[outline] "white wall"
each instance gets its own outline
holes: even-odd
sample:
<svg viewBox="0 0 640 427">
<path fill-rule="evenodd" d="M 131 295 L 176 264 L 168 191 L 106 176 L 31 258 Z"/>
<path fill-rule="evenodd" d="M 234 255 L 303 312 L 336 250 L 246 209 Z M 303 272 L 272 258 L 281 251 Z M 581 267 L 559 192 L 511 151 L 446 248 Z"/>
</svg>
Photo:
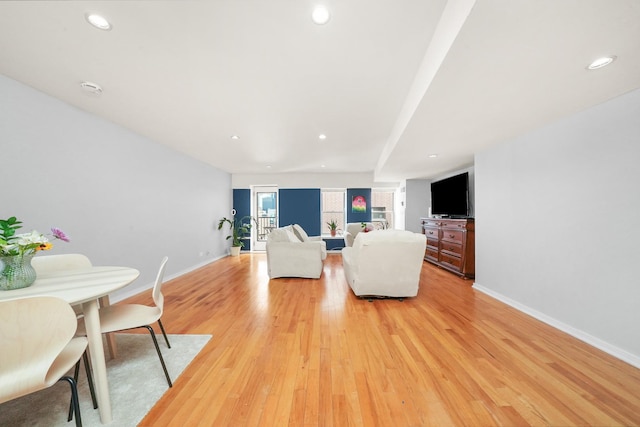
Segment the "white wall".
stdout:
<svg viewBox="0 0 640 427">
<path fill-rule="evenodd" d="M 405 224 L 404 229 L 418 233 L 422 233 L 422 227 L 420 219 L 428 216 L 430 201 L 430 181 L 423 179 L 410 179 L 406 181 L 406 205 L 404 214 L 405 216 Z"/>
<path fill-rule="evenodd" d="M 640 89 L 530 133 L 493 149 L 477 154 L 475 159 L 476 223 L 476 288 L 489 293 L 633 364 L 640 367 L 640 308 L 640 281 L 637 268 L 640 252 L 640 228 L 638 224 L 640 203 Z"/>
<path fill-rule="evenodd" d="M 229 174 L 197 161 L 95 116 L 91 115 L 0 75 L 0 218 L 16 216 L 25 223 L 23 231 L 34 229 L 45 233 L 53 226 L 59 227 L 71 237 L 71 244 L 57 243 L 48 254 L 86 253 L 96 265 L 125 265 L 140 269 L 141 275 L 134 284 L 136 289 L 151 286 L 163 255 L 170 256 L 165 277 L 172 277 L 224 255 L 227 248 L 223 233 L 215 230 L 216 221 L 231 210 L 231 178 Z M 137 293 L 128 290 L 121 295 Z"/>
</svg>

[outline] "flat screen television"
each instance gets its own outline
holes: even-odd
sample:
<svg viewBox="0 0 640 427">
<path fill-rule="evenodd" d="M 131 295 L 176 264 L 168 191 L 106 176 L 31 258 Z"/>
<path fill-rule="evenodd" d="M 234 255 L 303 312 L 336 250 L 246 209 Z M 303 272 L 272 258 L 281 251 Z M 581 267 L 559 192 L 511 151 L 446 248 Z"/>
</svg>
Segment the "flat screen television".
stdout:
<svg viewBox="0 0 640 427">
<path fill-rule="evenodd" d="M 431 213 L 434 215 L 450 217 L 468 217 L 469 213 L 469 174 L 466 172 L 431 183 Z"/>
</svg>

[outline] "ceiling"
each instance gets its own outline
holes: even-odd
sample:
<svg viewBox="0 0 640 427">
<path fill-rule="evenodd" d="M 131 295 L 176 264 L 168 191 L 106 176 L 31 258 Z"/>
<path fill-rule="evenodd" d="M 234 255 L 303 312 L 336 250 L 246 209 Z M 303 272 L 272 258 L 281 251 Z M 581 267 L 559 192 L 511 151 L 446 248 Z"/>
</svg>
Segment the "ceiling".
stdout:
<svg viewBox="0 0 640 427">
<path fill-rule="evenodd" d="M 0 73 L 75 106 L 233 174 L 370 172 L 379 183 L 414 178 L 431 178 L 473 164 L 474 153 L 535 128 L 640 87 L 640 2 L 636 0 L 415 0 L 381 1 L 296 0 L 136 1 L 0 1 Z M 333 15 L 326 25 L 315 25 L 309 17 L 314 6 L 322 1 Z M 85 21 L 86 13 L 100 13 L 114 25 L 110 31 L 97 30 Z M 585 66 L 602 55 L 618 56 L 611 66 L 588 72 Z M 104 90 L 100 96 L 89 95 L 79 87 L 84 80 L 96 83 Z"/>
</svg>

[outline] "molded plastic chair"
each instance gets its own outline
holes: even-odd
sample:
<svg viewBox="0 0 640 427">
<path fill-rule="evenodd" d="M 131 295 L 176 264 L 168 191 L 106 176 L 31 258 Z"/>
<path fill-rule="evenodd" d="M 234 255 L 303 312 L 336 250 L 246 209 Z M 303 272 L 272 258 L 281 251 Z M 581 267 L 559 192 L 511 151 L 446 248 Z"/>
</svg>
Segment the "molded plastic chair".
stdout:
<svg viewBox="0 0 640 427">
<path fill-rule="evenodd" d="M 80 254 L 60 254 L 56 255 L 38 256 L 33 258 L 31 262 L 32 267 L 36 270 L 36 274 L 39 275 L 56 272 L 92 268 L 92 263 L 87 256 Z M 77 315 L 82 315 L 81 305 L 75 305 L 73 308 Z"/>
<path fill-rule="evenodd" d="M 60 255 L 37 256 L 33 258 L 31 263 L 37 274 L 45 274 L 51 272 L 91 268 L 92 264 L 87 256 L 79 254 L 58 254 Z"/>
<path fill-rule="evenodd" d="M 165 268 L 168 258 L 165 256 L 162 261 L 157 275 L 152 295 L 155 306 L 150 306 L 135 304 L 118 304 L 100 308 L 99 313 L 101 330 L 102 334 L 131 329 L 146 328 L 150 333 L 167 380 L 169 387 L 173 386 L 169 375 L 153 329 L 150 325 L 157 321 L 160 327 L 168 347 L 171 348 L 169 341 L 161 321 L 161 317 L 163 313 L 164 297 L 161 290 Z M 84 322 L 80 318 L 78 326 L 78 334 L 86 335 Z"/>
<path fill-rule="evenodd" d="M 41 296 L 8 300 L 0 302 L 0 346 L 2 350 L 0 368 L 0 403 L 8 401 L 49 387 L 60 381 L 66 381 L 71 385 L 72 400 L 77 426 L 82 426 L 76 383 L 73 378 L 65 375 L 81 358 L 87 347 L 88 342 L 85 337 L 74 337 L 78 319 L 68 303 L 58 298 Z"/>
<path fill-rule="evenodd" d="M 51 255 L 34 257 L 31 262 L 32 265 L 38 275 L 56 272 L 74 270 L 81 270 L 91 268 L 92 264 L 90 260 L 87 256 L 80 254 L 61 254 L 57 255 Z M 97 400 L 95 394 L 88 358 L 86 352 L 82 355 L 94 409 L 97 409 Z M 82 312 L 81 305 L 74 305 L 72 307 L 77 316 L 81 316 Z M 79 368 L 80 364 L 78 360 L 73 377 L 76 382 L 78 380 Z M 68 420 L 72 420 L 73 410 L 73 402 L 71 402 Z"/>
</svg>

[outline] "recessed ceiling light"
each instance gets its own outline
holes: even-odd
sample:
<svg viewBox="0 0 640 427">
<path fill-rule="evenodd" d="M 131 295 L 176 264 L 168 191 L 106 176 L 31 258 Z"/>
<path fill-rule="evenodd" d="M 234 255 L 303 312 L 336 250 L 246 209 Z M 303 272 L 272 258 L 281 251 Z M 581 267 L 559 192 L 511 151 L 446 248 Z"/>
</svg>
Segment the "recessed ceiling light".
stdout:
<svg viewBox="0 0 640 427">
<path fill-rule="evenodd" d="M 103 30 L 110 30 L 112 27 L 110 23 L 103 17 L 99 15 L 95 14 L 86 14 L 85 16 L 87 21 L 92 25 L 97 28 Z"/>
<path fill-rule="evenodd" d="M 319 167 L 324 168 L 327 166 L 323 164 Z"/>
<path fill-rule="evenodd" d="M 84 91 L 86 93 L 93 96 L 100 96 L 102 92 L 102 88 L 97 84 L 92 82 L 83 81 L 85 82 L 81 82 L 81 87 Z"/>
<path fill-rule="evenodd" d="M 232 134 L 231 139 L 236 140 L 240 139 L 239 138 L 239 136 L 237 135 L 233 135 Z"/>
<path fill-rule="evenodd" d="M 597 59 L 587 66 L 588 71 L 589 70 L 593 70 L 601 68 L 606 66 L 612 63 L 616 58 L 616 56 L 605 56 L 607 57 L 602 57 Z"/>
<path fill-rule="evenodd" d="M 436 154 L 431 154 L 427 156 L 430 158 L 436 158 L 439 156 Z"/>
<path fill-rule="evenodd" d="M 326 7 L 322 5 L 317 5 L 314 9 L 312 13 L 312 18 L 313 22 L 319 25 L 323 25 L 327 23 L 330 19 L 331 15 L 329 11 Z"/>
<path fill-rule="evenodd" d="M 324 140 L 328 137 L 324 134 L 320 134 L 319 137 L 319 139 Z"/>
</svg>

